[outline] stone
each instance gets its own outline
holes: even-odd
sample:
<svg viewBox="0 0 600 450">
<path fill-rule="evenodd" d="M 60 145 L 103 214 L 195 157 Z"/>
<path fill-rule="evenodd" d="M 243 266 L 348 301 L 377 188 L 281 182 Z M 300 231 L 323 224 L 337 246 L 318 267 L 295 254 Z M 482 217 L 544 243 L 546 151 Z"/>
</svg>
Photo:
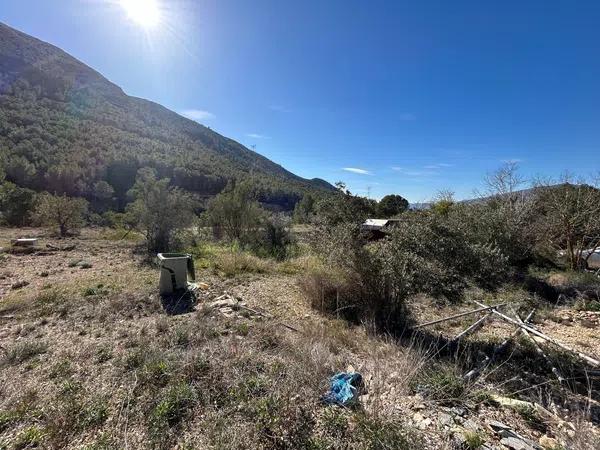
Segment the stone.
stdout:
<svg viewBox="0 0 600 450">
<path fill-rule="evenodd" d="M 222 299 L 224 300 L 219 300 L 208 303 L 207 306 L 211 308 L 217 308 L 232 307 L 236 305 L 237 301 L 233 299 Z"/>
<path fill-rule="evenodd" d="M 545 449 L 554 449 L 559 447 L 559 443 L 557 440 L 546 435 L 544 435 L 539 438 L 539 444 Z"/>
<path fill-rule="evenodd" d="M 466 419 L 462 424 L 463 427 L 468 430 L 473 432 L 477 432 L 480 430 L 480 426 L 473 421 L 469 419 Z"/>
<path fill-rule="evenodd" d="M 508 437 L 501 439 L 500 443 L 511 449 L 516 450 L 535 450 L 535 448 L 531 446 L 522 440 L 515 437 Z"/>
<path fill-rule="evenodd" d="M 438 423 L 442 426 L 447 427 L 451 427 L 454 425 L 454 421 L 453 417 L 449 414 L 443 412 L 438 414 Z"/>
<path fill-rule="evenodd" d="M 464 417 L 467 415 L 467 411 L 465 408 L 461 407 L 454 407 L 450 409 L 451 413 L 452 413 L 458 416 Z"/>
</svg>

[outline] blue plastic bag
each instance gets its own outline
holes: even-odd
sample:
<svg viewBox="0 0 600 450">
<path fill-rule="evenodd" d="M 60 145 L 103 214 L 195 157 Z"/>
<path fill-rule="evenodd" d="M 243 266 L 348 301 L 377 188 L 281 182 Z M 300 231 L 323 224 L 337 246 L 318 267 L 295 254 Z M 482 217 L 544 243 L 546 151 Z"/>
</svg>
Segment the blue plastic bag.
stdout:
<svg viewBox="0 0 600 450">
<path fill-rule="evenodd" d="M 359 392 L 362 386 L 363 381 L 360 373 L 354 372 L 349 373 L 341 372 L 334 375 L 330 380 L 330 390 L 320 398 L 324 403 L 345 406 L 352 404 L 358 400 Z"/>
</svg>

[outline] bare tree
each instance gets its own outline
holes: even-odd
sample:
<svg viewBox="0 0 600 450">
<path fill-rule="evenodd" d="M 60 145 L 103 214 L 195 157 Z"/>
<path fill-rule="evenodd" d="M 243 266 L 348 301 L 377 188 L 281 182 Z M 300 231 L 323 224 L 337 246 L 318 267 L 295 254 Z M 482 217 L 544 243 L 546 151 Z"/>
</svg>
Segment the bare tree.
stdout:
<svg viewBox="0 0 600 450">
<path fill-rule="evenodd" d="M 484 179 L 487 189 L 488 196 L 505 196 L 512 197 L 519 189 L 523 189 L 526 183 L 526 179 L 519 173 L 519 166 L 517 162 L 513 161 L 509 161 L 495 171 L 486 175 Z"/>
</svg>

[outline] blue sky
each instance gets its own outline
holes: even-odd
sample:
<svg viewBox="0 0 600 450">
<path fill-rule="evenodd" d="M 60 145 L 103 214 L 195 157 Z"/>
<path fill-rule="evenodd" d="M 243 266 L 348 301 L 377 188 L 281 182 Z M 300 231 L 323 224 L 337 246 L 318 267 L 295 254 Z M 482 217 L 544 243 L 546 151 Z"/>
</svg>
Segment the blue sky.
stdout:
<svg viewBox="0 0 600 450">
<path fill-rule="evenodd" d="M 301 176 L 345 181 L 353 192 L 378 198 L 387 193 L 399 193 L 414 202 L 427 200 L 441 189 L 452 189 L 460 199 L 470 196 L 485 174 L 508 160 L 519 160 L 524 175 L 557 176 L 566 169 L 584 175 L 600 170 L 600 1 L 483 1 L 227 0 L 157 0 L 161 19 L 150 29 L 134 21 L 118 0 L 1 0 L 0 21 L 63 48 L 122 87 L 126 93 L 156 101 L 249 146 Z"/>
</svg>

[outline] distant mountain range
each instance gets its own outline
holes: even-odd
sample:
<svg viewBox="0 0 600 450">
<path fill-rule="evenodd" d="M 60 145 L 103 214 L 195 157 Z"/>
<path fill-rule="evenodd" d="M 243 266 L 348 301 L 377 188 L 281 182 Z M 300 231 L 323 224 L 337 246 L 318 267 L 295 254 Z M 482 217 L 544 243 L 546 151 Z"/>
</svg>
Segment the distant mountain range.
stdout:
<svg viewBox="0 0 600 450">
<path fill-rule="evenodd" d="M 188 191 L 201 199 L 217 194 L 232 180 L 251 179 L 261 201 L 276 208 L 289 209 L 307 192 L 319 193 L 334 190 L 333 186 L 321 179 L 306 180 L 235 141 L 223 136 L 156 103 L 127 95 L 117 86 L 97 72 L 58 48 L 0 23 L 0 150 L 7 179 L 21 186 L 93 199 L 110 197 L 114 207 L 122 208 L 126 200 L 126 193 L 133 183 L 138 168 L 153 167 L 161 177 L 169 177 L 172 184 Z"/>
</svg>

